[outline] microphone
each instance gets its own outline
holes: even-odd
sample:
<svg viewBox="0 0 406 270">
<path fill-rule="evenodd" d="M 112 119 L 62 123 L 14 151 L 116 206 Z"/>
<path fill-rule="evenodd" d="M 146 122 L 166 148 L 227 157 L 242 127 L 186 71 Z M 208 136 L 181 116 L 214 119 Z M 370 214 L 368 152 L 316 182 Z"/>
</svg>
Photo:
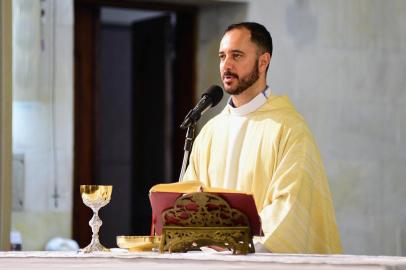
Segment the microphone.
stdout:
<svg viewBox="0 0 406 270">
<path fill-rule="evenodd" d="M 221 87 L 217 85 L 212 85 L 202 96 L 202 97 L 195 107 L 187 114 L 183 122 L 180 127 L 184 129 L 188 128 L 191 125 L 197 122 L 200 118 L 210 107 L 214 107 L 215 106 L 219 103 L 223 96 L 223 91 Z"/>
</svg>

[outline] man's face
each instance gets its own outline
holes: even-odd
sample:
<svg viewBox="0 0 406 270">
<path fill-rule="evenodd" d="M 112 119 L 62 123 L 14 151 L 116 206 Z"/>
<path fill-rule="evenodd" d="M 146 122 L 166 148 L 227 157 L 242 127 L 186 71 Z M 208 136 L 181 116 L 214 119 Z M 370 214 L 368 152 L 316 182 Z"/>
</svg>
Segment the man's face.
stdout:
<svg viewBox="0 0 406 270">
<path fill-rule="evenodd" d="M 250 33 L 247 29 L 243 28 L 241 29 L 234 29 L 226 33 L 221 40 L 219 52 L 220 64 L 220 73 L 223 84 L 224 90 L 231 95 L 236 95 L 240 94 L 255 83 L 259 79 L 258 58 L 258 46 L 250 40 Z"/>
</svg>

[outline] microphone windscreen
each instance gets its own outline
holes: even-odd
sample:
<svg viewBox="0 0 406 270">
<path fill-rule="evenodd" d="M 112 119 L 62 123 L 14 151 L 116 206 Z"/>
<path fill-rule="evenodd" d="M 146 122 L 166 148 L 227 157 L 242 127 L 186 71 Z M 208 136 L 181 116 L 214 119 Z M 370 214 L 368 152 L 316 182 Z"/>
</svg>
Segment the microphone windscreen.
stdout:
<svg viewBox="0 0 406 270">
<path fill-rule="evenodd" d="M 223 96 L 223 91 L 221 87 L 217 85 L 213 85 L 201 96 L 206 96 L 210 97 L 212 101 L 212 105 L 211 106 L 213 107 L 217 105 L 219 103 Z"/>
</svg>

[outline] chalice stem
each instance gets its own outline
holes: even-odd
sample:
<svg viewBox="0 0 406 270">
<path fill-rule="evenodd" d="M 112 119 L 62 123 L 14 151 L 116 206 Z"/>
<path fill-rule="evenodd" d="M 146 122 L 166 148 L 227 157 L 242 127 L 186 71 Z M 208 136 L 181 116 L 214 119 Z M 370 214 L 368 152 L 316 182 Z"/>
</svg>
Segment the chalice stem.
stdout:
<svg viewBox="0 0 406 270">
<path fill-rule="evenodd" d="M 96 251 L 109 251 L 109 249 L 108 249 L 101 244 L 99 240 L 99 230 L 102 224 L 102 222 L 98 215 L 98 209 L 93 211 L 93 216 L 91 220 L 89 222 L 89 226 L 91 227 L 92 231 L 92 239 L 90 244 L 82 250 L 86 253 Z"/>
<path fill-rule="evenodd" d="M 97 240 L 99 236 L 98 235 L 99 230 L 102 225 L 102 222 L 98 215 L 98 210 L 97 210 L 93 212 L 93 216 L 91 220 L 89 222 L 89 226 L 91 227 L 93 235 L 92 234 L 92 238 L 97 238 Z"/>
</svg>

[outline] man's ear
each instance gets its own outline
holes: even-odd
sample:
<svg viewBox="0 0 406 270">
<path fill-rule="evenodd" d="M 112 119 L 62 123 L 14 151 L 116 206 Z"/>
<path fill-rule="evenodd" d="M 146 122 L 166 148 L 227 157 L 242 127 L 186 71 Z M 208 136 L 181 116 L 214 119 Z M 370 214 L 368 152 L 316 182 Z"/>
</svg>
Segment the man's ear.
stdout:
<svg viewBox="0 0 406 270">
<path fill-rule="evenodd" d="M 267 52 L 265 53 L 263 53 L 259 58 L 259 71 L 262 72 L 266 72 L 266 71 L 271 59 L 271 54 Z"/>
</svg>

